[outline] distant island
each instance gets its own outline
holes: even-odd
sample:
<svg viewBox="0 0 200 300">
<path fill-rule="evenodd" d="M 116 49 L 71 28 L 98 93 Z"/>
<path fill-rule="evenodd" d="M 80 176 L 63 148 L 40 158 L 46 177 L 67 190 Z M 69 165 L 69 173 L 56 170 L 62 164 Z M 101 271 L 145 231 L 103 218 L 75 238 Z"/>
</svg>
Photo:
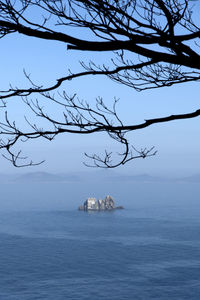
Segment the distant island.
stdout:
<svg viewBox="0 0 200 300">
<path fill-rule="evenodd" d="M 112 196 L 107 195 L 109 196 L 106 196 L 104 200 L 100 199 L 98 200 L 95 198 L 89 198 L 85 201 L 83 205 L 79 206 L 79 208 L 78 209 L 82 211 L 109 211 L 118 209 L 122 209 L 125 207 L 121 206 L 115 206 L 115 202 Z"/>
</svg>

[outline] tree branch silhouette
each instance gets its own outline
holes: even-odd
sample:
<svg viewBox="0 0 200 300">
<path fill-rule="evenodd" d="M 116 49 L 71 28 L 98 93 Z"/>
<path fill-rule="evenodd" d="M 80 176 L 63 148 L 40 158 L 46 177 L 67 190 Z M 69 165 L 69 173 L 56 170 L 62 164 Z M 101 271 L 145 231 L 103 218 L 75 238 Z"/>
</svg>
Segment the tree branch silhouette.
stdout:
<svg viewBox="0 0 200 300">
<path fill-rule="evenodd" d="M 39 129 L 37 124 L 32 124 L 27 118 L 26 121 L 32 131 L 17 128 L 16 123 L 9 120 L 7 112 L 5 116 L 5 122 L 0 123 L 0 149 L 5 149 L 7 154 L 6 158 L 12 161 L 14 165 L 18 167 L 18 161 L 26 159 L 20 152 L 13 152 L 13 147 L 23 141 L 41 138 L 52 140 L 61 133 L 86 134 L 105 132 L 114 140 L 123 146 L 123 151 L 119 153 L 117 161 L 113 161 L 113 153 L 106 151 L 103 157 L 97 154 L 85 155 L 93 160 L 93 166 L 110 168 L 122 165 L 136 158 L 144 158 L 157 154 L 153 147 L 139 150 L 129 144 L 127 134 L 133 131 L 146 128 L 152 125 L 175 120 L 194 118 L 200 115 L 200 110 L 163 117 L 148 119 L 139 124 L 126 124 L 120 118 L 116 108 L 116 99 L 112 108 L 108 108 L 101 98 L 97 99 L 95 109 L 86 102 L 80 101 L 77 96 L 69 97 L 65 91 L 56 95 L 51 93 L 62 87 L 63 83 L 83 77 L 92 76 L 106 76 L 120 84 L 133 88 L 138 91 L 163 87 L 200 80 L 200 56 L 199 49 L 200 25 L 197 18 L 193 18 L 194 14 L 193 0 L 171 0 L 167 1 L 157 0 L 101 0 L 59 0 L 55 1 L 45 0 L 5 0 L 0 2 L 0 35 L 1 39 L 10 34 L 14 33 L 45 40 L 49 40 L 66 44 L 66 51 L 78 51 L 93 52 L 101 54 L 108 52 L 113 53 L 113 57 L 105 66 L 93 61 L 87 62 L 81 62 L 82 71 L 76 72 L 69 70 L 65 76 L 55 79 L 55 83 L 51 85 L 34 83 L 30 75 L 24 72 L 25 76 L 29 83 L 29 88 L 19 87 L 15 88 L 11 84 L 9 89 L 0 91 L 0 98 L 4 108 L 5 100 L 14 97 L 22 97 L 24 102 L 34 114 L 48 123 L 48 128 Z M 48 103 L 53 103 L 63 110 L 62 114 L 63 119 L 56 118 L 47 113 L 37 100 L 29 100 L 30 95 L 48 98 Z M 78 38 L 73 30 L 74 26 L 80 29 Z M 37 12 L 37 18 L 32 17 L 31 11 Z M 29 164 L 34 165 L 30 160 Z"/>
</svg>

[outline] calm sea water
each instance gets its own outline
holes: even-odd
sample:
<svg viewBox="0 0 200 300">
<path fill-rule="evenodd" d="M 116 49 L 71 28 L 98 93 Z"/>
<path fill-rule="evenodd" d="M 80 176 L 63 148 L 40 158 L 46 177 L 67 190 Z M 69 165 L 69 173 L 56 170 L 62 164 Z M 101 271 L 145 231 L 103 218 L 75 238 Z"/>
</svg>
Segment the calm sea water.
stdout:
<svg viewBox="0 0 200 300">
<path fill-rule="evenodd" d="M 90 299 L 97 300 L 123 300 L 127 299 L 144 300 L 152 299 L 167 300 L 199 299 L 200 295 L 200 218 L 199 205 L 195 207 L 194 202 L 192 209 L 190 203 L 183 204 L 177 204 L 134 207 L 129 207 L 123 210 L 106 213 L 92 213 L 78 212 L 76 208 L 62 211 L 5 211 L 0 213 L 0 300 L 34 300 L 38 299 L 57 300 L 71 299 L 78 300 Z"/>
</svg>

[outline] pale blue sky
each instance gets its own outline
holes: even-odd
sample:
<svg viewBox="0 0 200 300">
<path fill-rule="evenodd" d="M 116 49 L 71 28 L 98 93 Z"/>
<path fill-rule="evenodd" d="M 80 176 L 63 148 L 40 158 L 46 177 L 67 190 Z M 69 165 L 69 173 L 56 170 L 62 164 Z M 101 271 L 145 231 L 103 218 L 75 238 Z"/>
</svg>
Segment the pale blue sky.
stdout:
<svg viewBox="0 0 200 300">
<path fill-rule="evenodd" d="M 66 83 L 62 86 L 70 94 L 76 93 L 82 98 L 92 103 L 97 96 L 102 96 L 107 103 L 111 103 L 115 95 L 120 98 L 119 113 L 126 124 L 142 122 L 146 118 L 165 116 L 175 113 L 191 112 L 199 107 L 199 99 L 200 83 L 192 83 L 177 85 L 173 87 L 147 91 L 139 93 L 128 87 L 113 82 L 107 78 L 91 76 Z M 69 67 L 74 72 L 79 68 L 78 61 L 83 60 L 87 61 L 91 58 L 98 58 L 98 61 L 107 60 L 109 55 L 101 53 L 89 56 L 86 52 L 67 51 L 64 43 L 49 41 L 38 40 L 34 38 L 29 38 L 13 34 L 0 40 L 1 50 L 1 76 L 0 89 L 5 89 L 9 83 L 21 87 L 26 83 L 23 72 L 24 67 L 40 85 L 53 83 L 55 79 L 66 74 Z M 172 122 L 160 125 L 156 125 L 141 131 L 137 131 L 130 134 L 130 140 L 137 148 L 155 146 L 158 151 L 158 155 L 152 158 L 138 160 L 119 168 L 118 172 L 138 174 L 142 173 L 176 175 L 185 173 L 190 174 L 200 173 L 199 155 L 200 151 L 199 130 L 199 118 L 194 119 Z M 101 152 L 106 148 L 118 151 L 119 147 L 104 134 L 86 136 L 62 135 L 52 142 L 42 141 L 36 141 L 30 145 L 21 144 L 25 153 L 35 160 L 47 159 L 44 164 L 31 170 L 45 170 L 51 172 L 68 172 L 86 170 L 81 161 L 85 159 L 83 153 Z M 25 113 L 24 108 L 19 99 L 8 99 L 8 107 L 10 117 L 21 123 Z M 27 169 L 17 170 L 8 162 L 0 157 L 1 172 L 27 172 Z"/>
</svg>

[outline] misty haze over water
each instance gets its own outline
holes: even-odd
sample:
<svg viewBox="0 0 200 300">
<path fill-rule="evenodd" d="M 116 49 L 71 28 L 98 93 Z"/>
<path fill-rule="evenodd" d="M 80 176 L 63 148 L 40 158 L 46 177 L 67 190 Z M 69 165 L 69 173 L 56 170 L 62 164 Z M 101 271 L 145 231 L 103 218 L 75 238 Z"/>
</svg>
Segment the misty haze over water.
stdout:
<svg viewBox="0 0 200 300">
<path fill-rule="evenodd" d="M 115 199 L 117 204 L 125 206 L 128 209 L 138 207 L 169 207 L 178 206 L 181 210 L 186 206 L 196 209 L 199 202 L 199 193 L 200 175 L 198 174 L 191 176 L 185 176 L 173 178 L 172 177 L 152 176 L 147 174 L 137 175 L 124 175 L 113 172 L 100 171 L 98 172 L 78 173 L 66 174 L 62 173 L 58 174 L 53 174 L 45 172 L 36 172 L 21 174 L 8 175 L 4 174 L 0 174 L 0 181 L 1 195 L 0 200 L 1 210 L 75 210 L 86 198 L 90 197 L 103 198 L 107 195 L 112 195 Z"/>
</svg>

